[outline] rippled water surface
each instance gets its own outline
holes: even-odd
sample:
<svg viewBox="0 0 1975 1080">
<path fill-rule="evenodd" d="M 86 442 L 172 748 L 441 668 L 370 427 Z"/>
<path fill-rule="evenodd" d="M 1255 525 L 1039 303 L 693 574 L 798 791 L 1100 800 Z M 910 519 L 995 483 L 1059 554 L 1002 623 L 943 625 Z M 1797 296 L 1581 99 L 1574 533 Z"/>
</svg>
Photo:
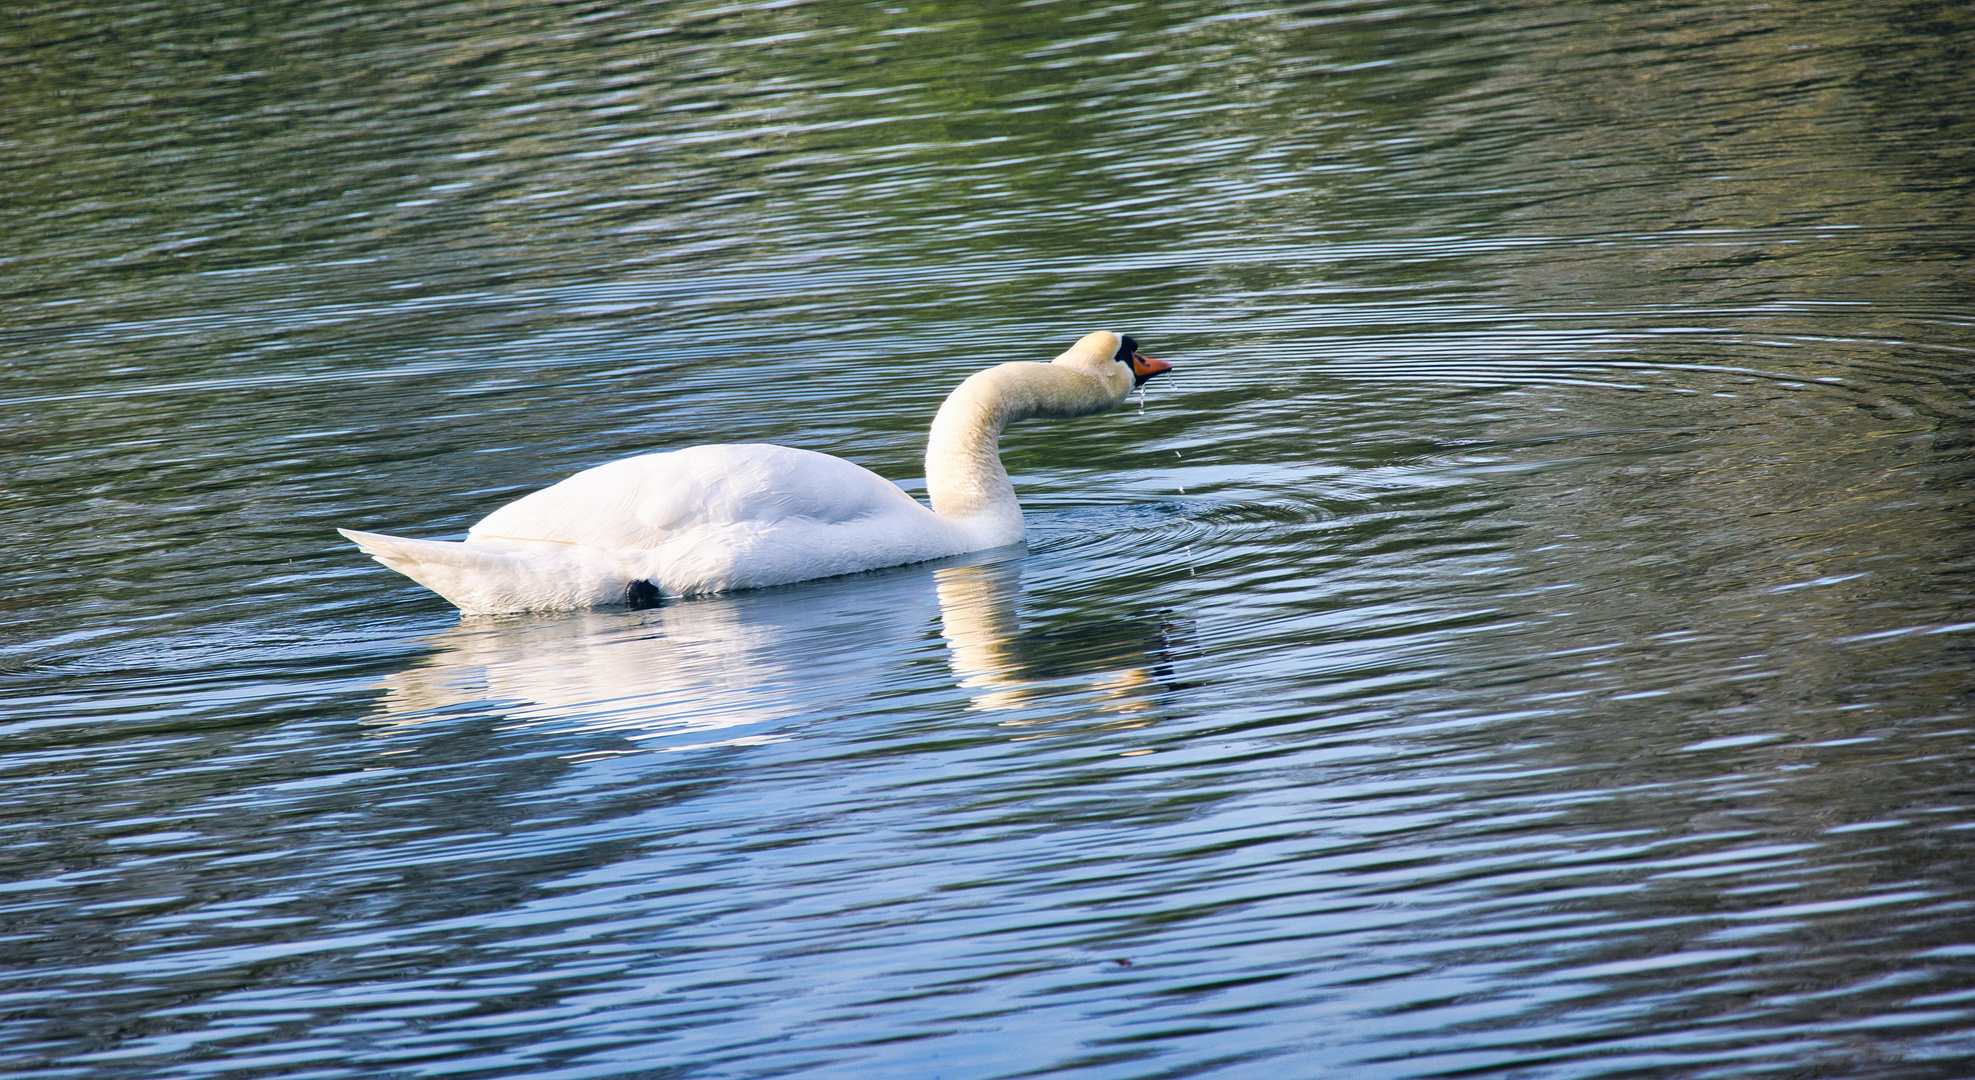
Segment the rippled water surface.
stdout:
<svg viewBox="0 0 1975 1080">
<path fill-rule="evenodd" d="M 14 5 L 0 34 L 0 474 L 0 791 L 0 1071 L 40 1077 L 583 1078 L 1969 1077 L 1975 1070 L 1975 19 L 1965 3 L 1119 3 L 239 4 Z M 1030 516 L 1028 549 L 634 611 L 473 619 L 359 555 L 332 526 L 447 538 L 504 501 L 612 457 L 709 441 L 774 441 L 843 455 L 918 490 L 925 423 L 950 386 L 988 363 L 1049 357 L 1090 328 L 1126 329 L 1179 370 L 1110 416 L 1012 429 L 1003 447 Z"/>
</svg>

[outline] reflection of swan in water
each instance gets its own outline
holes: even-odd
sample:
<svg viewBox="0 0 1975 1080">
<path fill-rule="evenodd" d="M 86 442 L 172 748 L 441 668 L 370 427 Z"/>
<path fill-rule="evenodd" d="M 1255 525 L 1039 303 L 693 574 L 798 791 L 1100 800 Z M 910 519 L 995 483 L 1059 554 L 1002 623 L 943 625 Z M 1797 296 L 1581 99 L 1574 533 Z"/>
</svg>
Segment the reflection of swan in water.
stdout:
<svg viewBox="0 0 1975 1080">
<path fill-rule="evenodd" d="M 1020 594 L 1019 565 L 1005 563 L 952 566 L 935 571 L 942 633 L 949 650 L 949 663 L 961 686 L 974 692 L 971 708 L 986 711 L 1014 710 L 1061 692 L 1066 678 L 1098 690 L 1097 709 L 1128 716 L 1150 711 L 1149 690 L 1156 690 L 1155 671 L 1164 667 L 1164 622 L 1147 628 L 1142 622 L 1080 623 L 1022 634 L 1013 598 Z M 1148 652 L 1147 630 L 1157 632 L 1157 644 Z"/>
<path fill-rule="evenodd" d="M 1074 623 L 1023 633 L 1018 625 L 1019 567 L 1011 562 L 975 561 L 931 569 L 921 567 L 671 604 L 644 611 L 469 619 L 429 639 L 436 650 L 419 664 L 386 678 L 379 726 L 413 725 L 459 709 L 499 713 L 510 727 L 548 727 L 613 734 L 647 750 L 759 743 L 787 738 L 794 726 L 857 712 L 874 693 L 923 681 L 923 668 L 908 661 L 940 633 L 952 674 L 978 710 L 1027 710 L 1048 703 L 1051 721 L 1097 712 L 1111 720 L 1149 714 L 1163 661 L 1162 625 L 1141 622 Z"/>
</svg>

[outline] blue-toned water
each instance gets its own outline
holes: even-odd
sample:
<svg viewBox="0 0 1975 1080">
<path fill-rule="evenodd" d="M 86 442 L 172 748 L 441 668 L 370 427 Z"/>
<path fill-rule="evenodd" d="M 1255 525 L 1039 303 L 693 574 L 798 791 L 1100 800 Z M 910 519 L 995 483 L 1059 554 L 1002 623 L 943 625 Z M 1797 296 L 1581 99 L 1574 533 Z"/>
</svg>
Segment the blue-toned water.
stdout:
<svg viewBox="0 0 1975 1080">
<path fill-rule="evenodd" d="M 24 7 L 0 31 L 0 530 L 0 1072 L 45 1078 L 865 1078 L 1962 1077 L 1975 1073 L 1975 64 L 1975 15 L 1947 3 L 1395 5 L 695 3 Z M 468 618 L 344 544 L 333 526 L 448 538 L 503 502 L 609 458 L 712 441 L 772 441 L 843 455 L 919 492 L 925 424 L 948 389 L 981 366 L 1051 356 L 1091 328 L 1126 330 L 1178 370 L 1111 415 L 1012 428 L 1002 446 L 1030 519 L 1027 549 L 634 611 Z"/>
</svg>

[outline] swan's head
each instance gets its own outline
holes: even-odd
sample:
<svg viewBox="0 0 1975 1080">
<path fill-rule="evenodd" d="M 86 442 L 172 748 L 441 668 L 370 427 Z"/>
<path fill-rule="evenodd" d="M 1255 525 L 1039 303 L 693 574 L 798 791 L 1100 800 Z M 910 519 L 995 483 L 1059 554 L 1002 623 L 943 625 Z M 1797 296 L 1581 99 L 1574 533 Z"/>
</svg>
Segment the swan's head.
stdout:
<svg viewBox="0 0 1975 1080">
<path fill-rule="evenodd" d="M 1130 381 L 1124 384 L 1121 394 L 1171 370 L 1173 365 L 1139 353 L 1135 338 L 1106 331 L 1097 331 L 1086 335 L 1053 362 L 1084 367 L 1092 370 L 1107 382 L 1121 382 L 1127 376 Z"/>
<path fill-rule="evenodd" d="M 1148 357 L 1139 352 L 1135 339 L 1128 335 L 1119 338 L 1119 345 L 1114 354 L 1114 360 L 1124 364 L 1130 369 L 1134 379 L 1134 386 L 1141 386 L 1150 379 L 1170 371 L 1172 367 L 1169 363 Z"/>
</svg>

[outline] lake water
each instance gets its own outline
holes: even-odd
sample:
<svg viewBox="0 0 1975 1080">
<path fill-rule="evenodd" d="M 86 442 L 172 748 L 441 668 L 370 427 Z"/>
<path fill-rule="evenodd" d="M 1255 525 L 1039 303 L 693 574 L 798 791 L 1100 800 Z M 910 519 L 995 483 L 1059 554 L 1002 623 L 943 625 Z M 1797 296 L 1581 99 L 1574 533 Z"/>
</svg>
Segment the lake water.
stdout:
<svg viewBox="0 0 1975 1080">
<path fill-rule="evenodd" d="M 51 1078 L 832 1078 L 1969 1077 L 1975 1060 L 1975 10 L 1958 3 L 1079 3 L 241 4 L 10 7 L 0 57 L 6 242 L 0 246 L 0 566 L 0 1071 Z M 1111 415 L 1011 429 L 1003 448 L 1030 516 L 1027 549 L 640 610 L 473 619 L 359 555 L 332 526 L 447 538 L 509 499 L 612 457 L 714 441 L 773 441 L 842 455 L 919 491 L 925 423 L 955 382 L 992 362 L 1047 358 L 1091 328 L 1126 330 L 1178 370 Z"/>
</svg>

